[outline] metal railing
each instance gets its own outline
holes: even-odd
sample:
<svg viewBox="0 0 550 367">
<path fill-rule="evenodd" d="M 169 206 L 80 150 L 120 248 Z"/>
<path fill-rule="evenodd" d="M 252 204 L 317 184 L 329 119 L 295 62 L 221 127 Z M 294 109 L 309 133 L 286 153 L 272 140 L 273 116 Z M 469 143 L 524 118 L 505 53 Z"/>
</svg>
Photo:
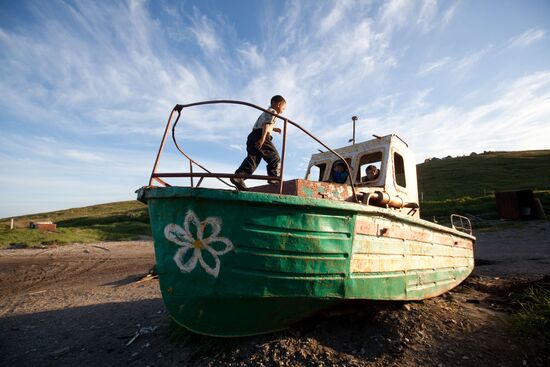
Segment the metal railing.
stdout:
<svg viewBox="0 0 550 367">
<path fill-rule="evenodd" d="M 472 235 L 472 228 L 470 219 L 464 216 L 463 216 L 456 214 L 452 214 L 450 218 L 451 220 L 451 227 L 461 232 L 468 233 L 466 234 Z"/>
<path fill-rule="evenodd" d="M 287 132 L 288 124 L 293 125 L 342 160 L 347 168 L 347 172 L 351 172 L 351 168 L 343 157 L 312 134 L 298 124 L 283 116 L 275 114 L 268 110 L 248 102 L 232 100 L 212 100 L 185 104 L 177 104 L 171 111 L 157 155 L 149 182 L 149 187 L 155 181 L 165 186 L 171 186 L 161 178 L 175 177 L 186 178 L 190 178 L 190 186 L 195 187 L 193 178 L 200 178 L 196 186 L 199 187 L 204 178 L 215 178 L 230 187 L 235 187 L 221 178 L 241 178 L 278 181 L 279 187 L 279 193 L 282 194 L 283 190 L 283 177 L 285 164 Z M 198 106 L 212 104 L 231 104 L 244 105 L 267 113 L 283 121 L 283 134 L 281 161 L 281 167 L 280 176 L 251 175 L 220 173 L 213 173 L 194 160 L 181 149 L 175 138 L 175 129 L 182 114 L 182 109 Z M 166 138 L 172 124 L 172 120 L 176 111 L 178 113 L 172 128 L 172 138 L 176 147 L 189 161 L 189 173 L 157 172 L 158 163 L 166 142 Z M 351 175 L 348 178 L 354 200 L 359 202 Z M 195 165 L 206 172 L 193 172 L 193 165 Z"/>
</svg>

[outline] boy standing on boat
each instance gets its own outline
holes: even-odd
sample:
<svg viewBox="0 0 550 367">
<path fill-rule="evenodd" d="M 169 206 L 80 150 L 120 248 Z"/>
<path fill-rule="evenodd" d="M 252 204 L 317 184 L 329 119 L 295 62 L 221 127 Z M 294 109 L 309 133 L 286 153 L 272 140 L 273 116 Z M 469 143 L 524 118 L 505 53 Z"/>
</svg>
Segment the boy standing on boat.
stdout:
<svg viewBox="0 0 550 367">
<path fill-rule="evenodd" d="M 272 141 L 271 131 L 281 133 L 281 129 L 275 127 L 276 117 L 264 111 L 259 117 L 253 127 L 252 131 L 247 138 L 247 156 L 235 172 L 235 174 L 241 174 L 252 175 L 256 169 L 262 158 L 267 162 L 267 174 L 270 176 L 280 176 L 280 157 L 278 152 Z M 276 95 L 271 98 L 269 111 L 275 114 L 281 114 L 286 107 L 286 101 L 281 95 Z M 231 178 L 230 181 L 240 190 L 248 190 L 242 178 Z M 269 180 L 269 183 L 274 184 L 278 182 Z"/>
</svg>

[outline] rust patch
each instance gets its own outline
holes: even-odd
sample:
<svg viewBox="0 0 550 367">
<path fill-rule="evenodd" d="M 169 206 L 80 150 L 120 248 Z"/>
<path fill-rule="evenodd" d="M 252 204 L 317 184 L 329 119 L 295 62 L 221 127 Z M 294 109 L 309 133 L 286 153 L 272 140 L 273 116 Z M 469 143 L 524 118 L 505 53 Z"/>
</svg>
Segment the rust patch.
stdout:
<svg viewBox="0 0 550 367">
<path fill-rule="evenodd" d="M 467 268 L 469 265 L 468 257 L 441 256 L 399 255 L 355 254 L 351 259 L 350 266 L 350 272 L 357 272 L 367 273 L 376 272 L 391 272 L 398 271 L 419 270 L 449 268 Z"/>
<path fill-rule="evenodd" d="M 301 197 L 316 198 L 320 198 L 332 200 L 354 202 L 353 194 L 350 186 L 345 184 L 339 184 L 328 182 L 324 182 L 310 181 L 301 179 L 287 180 L 283 184 L 283 195 L 292 195 Z M 279 193 L 279 185 L 263 185 L 261 186 L 253 187 L 248 191 L 268 193 Z"/>
<path fill-rule="evenodd" d="M 356 222 L 355 229 L 355 233 L 358 234 L 369 235 L 376 236 L 377 234 L 377 226 L 373 221 L 359 220 L 359 218 Z"/>
<path fill-rule="evenodd" d="M 431 243 L 453 247 L 459 247 L 469 249 L 473 249 L 473 242 L 465 239 L 455 237 L 451 235 L 446 235 L 430 231 L 417 228 L 412 228 L 408 226 L 403 227 L 393 224 L 388 221 L 371 220 L 358 218 L 355 227 L 355 234 L 367 235 L 388 238 L 393 238 L 426 243 Z"/>
</svg>

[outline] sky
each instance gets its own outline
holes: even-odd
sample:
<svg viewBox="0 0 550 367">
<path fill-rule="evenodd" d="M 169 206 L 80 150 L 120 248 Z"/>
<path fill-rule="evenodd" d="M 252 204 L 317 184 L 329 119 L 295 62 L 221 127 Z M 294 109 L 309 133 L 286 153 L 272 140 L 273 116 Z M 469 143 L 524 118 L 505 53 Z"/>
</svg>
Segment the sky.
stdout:
<svg viewBox="0 0 550 367">
<path fill-rule="evenodd" d="M 432 0 L 346 1 L 269 1 L 265 0 L 199 1 L 29 1 L 1 0 L 0 13 L 0 218 L 133 199 L 137 188 L 147 185 L 167 119 L 174 105 L 214 99 L 243 100 L 266 108 L 272 95 L 282 94 L 288 102 L 284 115 L 335 148 L 345 146 L 352 135 L 352 115 L 358 116 L 356 141 L 368 140 L 374 135 L 398 134 L 413 150 L 418 163 L 429 157 L 458 156 L 482 151 L 550 149 L 550 2 L 545 0 L 443 1 Z M 233 173 L 246 154 L 246 138 L 259 112 L 238 106 L 185 109 L 176 131 L 178 142 L 188 154 L 211 171 Z M 284 179 L 303 177 L 310 157 L 320 146 L 295 128 L 289 128 Z M 169 139 L 158 171 L 186 171 L 189 163 L 175 151 Z M 281 151 L 281 136 L 274 136 L 275 143 Z M 264 163 L 255 173 L 265 174 Z"/>
</svg>

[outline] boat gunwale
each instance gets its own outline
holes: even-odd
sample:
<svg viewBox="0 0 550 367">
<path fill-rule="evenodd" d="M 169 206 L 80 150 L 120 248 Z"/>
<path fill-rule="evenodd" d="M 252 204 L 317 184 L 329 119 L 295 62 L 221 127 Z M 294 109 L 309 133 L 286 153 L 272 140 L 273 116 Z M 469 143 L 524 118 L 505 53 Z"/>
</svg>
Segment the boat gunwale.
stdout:
<svg viewBox="0 0 550 367">
<path fill-rule="evenodd" d="M 460 231 L 451 227 L 448 227 L 422 219 L 409 216 L 389 209 L 351 202 L 331 200 L 316 198 L 301 197 L 290 195 L 256 192 L 248 192 L 220 189 L 174 186 L 168 187 L 144 186 L 137 190 L 138 200 L 145 202 L 150 199 L 165 199 L 190 197 L 197 198 L 201 197 L 215 200 L 256 202 L 254 203 L 268 202 L 273 205 L 311 206 L 329 209 L 335 209 L 347 211 L 357 214 L 373 214 L 380 215 L 387 218 L 406 222 L 410 224 L 416 225 L 465 238 L 470 240 L 475 241 L 476 237 Z"/>
</svg>

